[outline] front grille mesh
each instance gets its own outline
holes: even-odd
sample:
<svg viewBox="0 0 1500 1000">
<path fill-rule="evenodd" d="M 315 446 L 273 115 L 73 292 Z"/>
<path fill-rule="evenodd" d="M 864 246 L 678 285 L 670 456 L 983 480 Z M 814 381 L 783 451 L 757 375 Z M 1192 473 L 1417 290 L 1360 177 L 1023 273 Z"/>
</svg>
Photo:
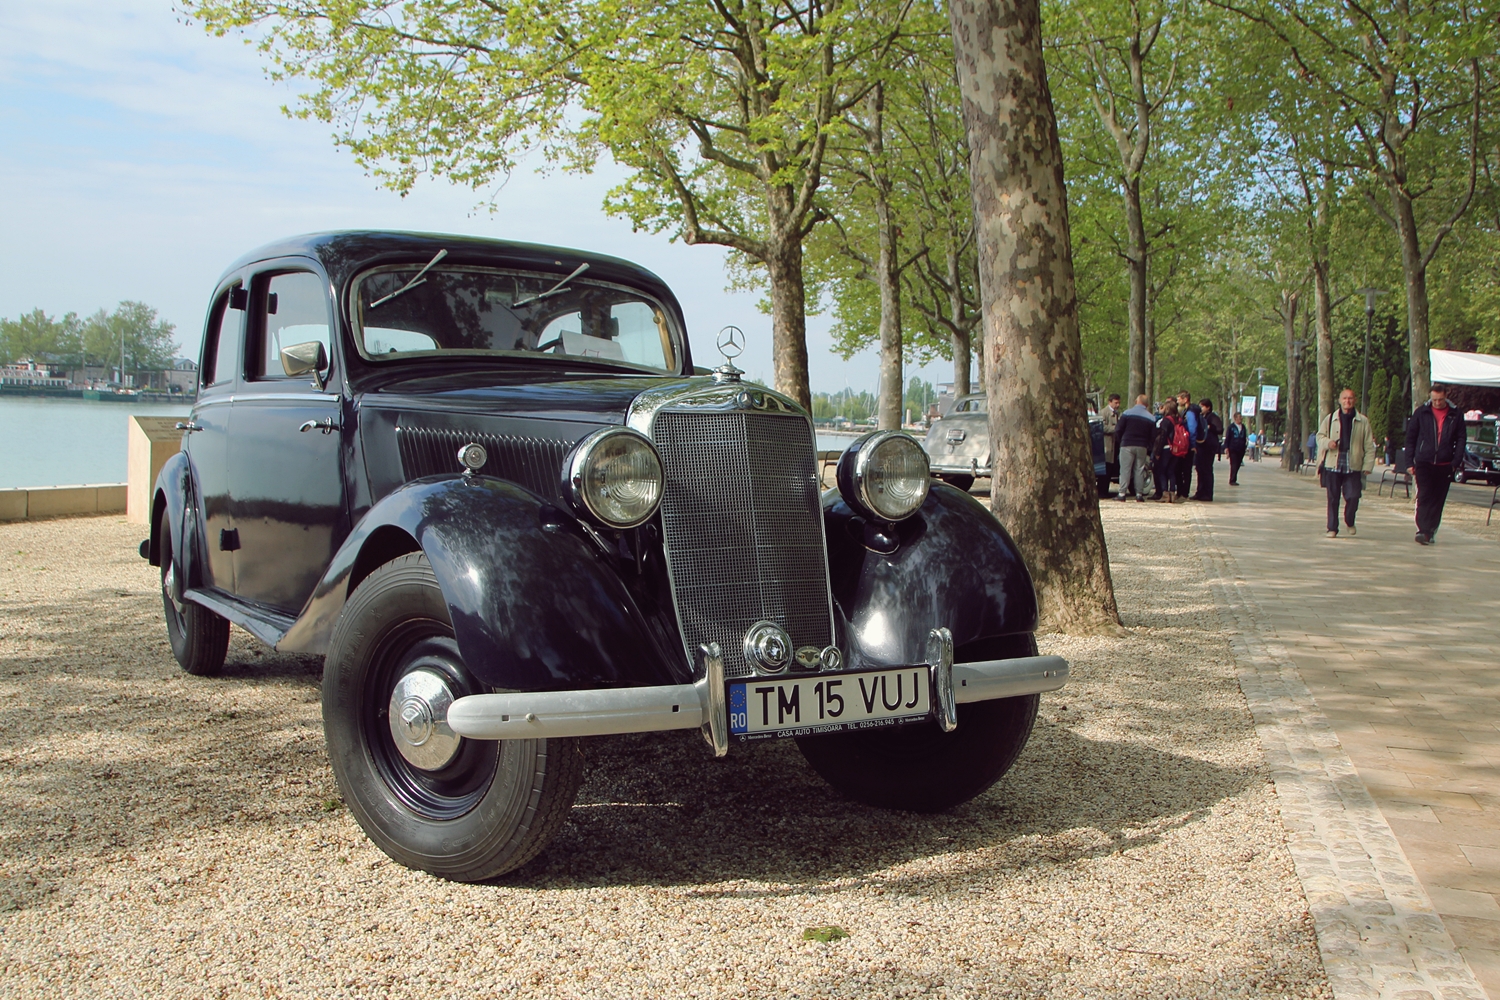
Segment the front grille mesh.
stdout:
<svg viewBox="0 0 1500 1000">
<path fill-rule="evenodd" d="M 563 462 L 572 445 L 564 441 L 406 425 L 400 425 L 396 431 L 399 453 L 406 479 L 463 471 L 457 459 L 458 450 L 469 442 L 479 443 L 487 450 L 488 458 L 479 474 L 510 480 L 545 498 L 556 499 L 560 493 Z"/>
<path fill-rule="evenodd" d="M 832 643 L 830 600 L 814 442 L 805 417 L 749 412 L 663 411 L 657 415 L 652 432 L 667 474 L 661 514 L 677 609 L 689 658 L 700 644 L 715 641 L 722 646 L 727 676 L 743 676 L 751 672 L 743 656 L 743 637 L 751 625 L 764 618 L 786 629 L 795 648 L 811 645 L 820 649 Z"/>
</svg>

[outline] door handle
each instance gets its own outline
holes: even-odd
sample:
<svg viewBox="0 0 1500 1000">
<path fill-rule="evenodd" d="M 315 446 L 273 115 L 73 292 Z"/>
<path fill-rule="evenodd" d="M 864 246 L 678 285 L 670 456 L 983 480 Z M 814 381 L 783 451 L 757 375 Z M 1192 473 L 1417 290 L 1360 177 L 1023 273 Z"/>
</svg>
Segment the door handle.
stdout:
<svg viewBox="0 0 1500 1000">
<path fill-rule="evenodd" d="M 310 430 L 317 429 L 321 431 L 325 435 L 337 429 L 339 425 L 334 422 L 333 418 L 326 417 L 321 420 L 308 420 L 301 424 L 299 428 L 299 432 L 306 432 Z"/>
<path fill-rule="evenodd" d="M 191 420 L 184 422 L 179 421 L 175 425 L 175 429 L 188 433 L 202 430 L 203 428 Z"/>
</svg>

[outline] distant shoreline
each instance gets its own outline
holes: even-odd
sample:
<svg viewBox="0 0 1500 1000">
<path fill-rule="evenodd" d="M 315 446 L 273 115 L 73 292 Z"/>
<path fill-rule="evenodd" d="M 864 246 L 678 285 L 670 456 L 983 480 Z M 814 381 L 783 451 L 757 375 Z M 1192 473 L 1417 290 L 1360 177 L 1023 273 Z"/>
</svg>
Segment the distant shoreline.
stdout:
<svg viewBox="0 0 1500 1000">
<path fill-rule="evenodd" d="M 119 402 L 192 405 L 193 399 L 187 395 L 148 391 L 135 391 L 119 392 L 74 386 L 65 388 L 19 385 L 0 385 L 0 398 L 51 398 L 108 402 Z"/>
</svg>

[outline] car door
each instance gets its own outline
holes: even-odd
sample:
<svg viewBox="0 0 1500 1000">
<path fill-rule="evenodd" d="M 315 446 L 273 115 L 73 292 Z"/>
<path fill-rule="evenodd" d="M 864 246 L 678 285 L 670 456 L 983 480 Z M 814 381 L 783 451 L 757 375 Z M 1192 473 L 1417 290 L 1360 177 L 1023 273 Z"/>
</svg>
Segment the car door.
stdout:
<svg viewBox="0 0 1500 1000">
<path fill-rule="evenodd" d="M 234 406 L 234 428 L 229 450 L 231 510 L 240 546 L 235 558 L 235 592 L 239 597 L 294 614 L 302 608 L 349 529 L 342 469 L 343 440 L 341 395 L 329 377 L 334 374 L 333 309 L 327 281 L 307 260 L 295 259 L 261 266 L 250 280 L 245 342 L 246 371 Z M 320 344 L 324 361 L 320 369 L 292 375 L 283 368 L 282 349 Z"/>
<path fill-rule="evenodd" d="M 197 493 L 197 508 L 204 560 L 200 584 L 233 593 L 235 536 L 229 501 L 230 495 L 228 448 L 234 395 L 238 382 L 247 298 L 242 281 L 234 280 L 221 290 L 211 306 L 200 360 L 198 393 L 188 424 L 184 448 L 190 463 Z"/>
</svg>

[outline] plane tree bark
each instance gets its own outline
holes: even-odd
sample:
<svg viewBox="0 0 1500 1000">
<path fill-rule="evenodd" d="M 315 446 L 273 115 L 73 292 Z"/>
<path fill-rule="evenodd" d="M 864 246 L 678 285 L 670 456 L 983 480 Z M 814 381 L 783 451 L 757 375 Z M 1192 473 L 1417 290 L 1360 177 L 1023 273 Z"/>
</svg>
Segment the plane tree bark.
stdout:
<svg viewBox="0 0 1500 1000">
<path fill-rule="evenodd" d="M 971 184 L 976 220 L 986 386 L 994 467 L 993 506 L 1026 557 L 1033 574 L 1044 621 L 1055 629 L 1077 632 L 1118 630 L 1119 623 L 1096 496 L 1084 398 L 1084 381 L 1060 142 L 1045 69 L 1037 0 L 950 0 L 949 8 L 971 159 Z"/>
</svg>

